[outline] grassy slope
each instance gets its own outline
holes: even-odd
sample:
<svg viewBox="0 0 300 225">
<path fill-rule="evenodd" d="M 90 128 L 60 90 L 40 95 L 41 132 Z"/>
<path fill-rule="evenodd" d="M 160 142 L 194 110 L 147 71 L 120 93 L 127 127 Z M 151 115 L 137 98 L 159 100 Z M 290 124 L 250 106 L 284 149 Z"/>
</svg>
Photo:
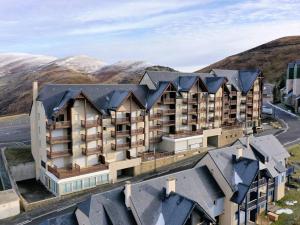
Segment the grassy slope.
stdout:
<svg viewBox="0 0 300 225">
<path fill-rule="evenodd" d="M 7 161 L 10 167 L 11 166 L 18 165 L 18 164 L 23 163 L 30 162 L 34 161 L 33 157 L 31 153 L 31 147 L 21 147 L 19 148 L 9 148 L 5 150 L 5 154 Z"/>
<path fill-rule="evenodd" d="M 240 69 L 245 68 L 249 69 L 254 68 L 258 68 L 262 70 L 267 81 L 272 82 L 276 81 L 281 76 L 286 72 L 286 67 L 288 62 L 298 59 L 300 59 L 300 36 L 292 36 L 290 37 L 286 37 L 275 40 L 246 51 L 226 58 L 209 66 L 198 71 L 199 72 L 209 72 L 212 68 L 235 69 Z"/>
<path fill-rule="evenodd" d="M 278 221 L 274 223 L 271 224 L 274 225 L 300 225 L 300 191 L 294 190 L 293 191 L 292 189 L 287 191 L 285 197 L 276 204 L 280 206 L 283 208 L 288 208 L 293 209 L 294 213 L 290 215 L 285 214 L 281 214 Z M 296 172 L 295 177 L 299 177 L 300 173 L 300 168 L 298 165 L 300 164 L 300 145 L 294 145 L 288 149 L 292 156 L 288 159 L 291 164 L 298 166 L 296 167 Z M 288 200 L 295 200 L 299 202 L 293 206 L 286 206 L 284 202 Z M 299 187 L 300 187 L 300 184 L 295 184 Z"/>
</svg>

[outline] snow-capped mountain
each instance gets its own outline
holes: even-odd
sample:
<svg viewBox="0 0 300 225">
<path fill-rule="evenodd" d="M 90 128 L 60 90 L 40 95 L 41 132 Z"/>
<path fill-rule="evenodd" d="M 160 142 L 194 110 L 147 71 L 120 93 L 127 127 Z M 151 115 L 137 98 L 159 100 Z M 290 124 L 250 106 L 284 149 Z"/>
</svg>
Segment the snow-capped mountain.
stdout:
<svg viewBox="0 0 300 225">
<path fill-rule="evenodd" d="M 3 53 L 1 54 L 0 55 L 0 77 L 12 74 L 33 71 L 44 65 L 57 59 L 56 57 L 40 55 L 36 55 L 21 53 Z"/>
<path fill-rule="evenodd" d="M 40 89 L 46 83 L 132 83 L 137 83 L 146 69 L 159 70 L 172 70 L 171 68 L 160 66 L 153 66 L 149 63 L 142 61 L 122 61 L 109 65 L 100 60 L 82 55 L 58 59 L 58 58 L 49 56 L 18 53 L 6 53 L 0 55 L 0 115 L 24 113 L 28 113 L 30 109 L 32 98 L 32 82 L 38 80 Z"/>
<path fill-rule="evenodd" d="M 66 67 L 66 68 L 81 72 L 88 73 L 93 73 L 106 65 L 106 63 L 99 60 L 95 58 L 90 57 L 85 55 L 78 55 L 80 56 L 65 57 L 67 58 L 58 59 L 54 61 L 49 63 L 49 65 L 54 64 L 58 66 Z"/>
</svg>

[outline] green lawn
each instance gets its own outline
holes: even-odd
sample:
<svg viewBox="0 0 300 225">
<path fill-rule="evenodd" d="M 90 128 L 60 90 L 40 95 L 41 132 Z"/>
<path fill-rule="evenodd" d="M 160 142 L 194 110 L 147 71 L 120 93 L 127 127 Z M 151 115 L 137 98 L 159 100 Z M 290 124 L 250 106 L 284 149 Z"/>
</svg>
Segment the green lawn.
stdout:
<svg viewBox="0 0 300 225">
<path fill-rule="evenodd" d="M 18 148 L 9 148 L 5 150 L 5 155 L 9 166 L 13 166 L 22 163 L 24 163 L 33 161 L 33 158 L 31 152 L 31 148 L 29 147 L 20 147 Z"/>
<path fill-rule="evenodd" d="M 276 203 L 278 205 L 282 207 L 283 208 L 287 208 L 291 209 L 295 212 L 294 213 L 290 215 L 285 214 L 281 214 L 278 221 L 274 223 L 271 224 L 274 225 L 300 225 L 300 191 L 298 191 L 294 189 L 286 190 L 286 194 L 284 198 Z M 291 157 L 289 158 L 289 162 L 295 166 L 296 172 L 295 177 L 299 177 L 300 175 L 300 145 L 298 144 L 288 148 L 288 149 L 291 154 Z M 295 200 L 299 202 L 293 206 L 288 206 L 284 203 L 288 200 Z M 299 187 L 300 187 L 299 183 L 292 183 L 295 185 Z"/>
</svg>

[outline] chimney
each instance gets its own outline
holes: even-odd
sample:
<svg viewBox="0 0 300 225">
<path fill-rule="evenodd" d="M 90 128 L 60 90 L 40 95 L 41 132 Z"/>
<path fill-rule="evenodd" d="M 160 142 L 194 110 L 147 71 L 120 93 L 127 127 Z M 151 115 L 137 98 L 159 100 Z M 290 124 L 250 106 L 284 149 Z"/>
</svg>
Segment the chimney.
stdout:
<svg viewBox="0 0 300 225">
<path fill-rule="evenodd" d="M 33 93 L 33 102 L 35 102 L 38 95 L 38 83 L 39 82 L 35 81 L 34 80 L 32 89 Z"/>
<path fill-rule="evenodd" d="M 131 191 L 131 183 L 130 181 L 126 181 L 125 186 L 124 192 L 125 198 L 125 204 L 127 208 L 130 208 L 131 204 L 130 205 Z"/>
<path fill-rule="evenodd" d="M 236 154 L 232 154 L 234 155 L 232 156 L 234 161 L 238 161 L 242 156 L 243 158 L 243 148 L 242 147 L 238 147 L 237 150 Z"/>
<path fill-rule="evenodd" d="M 173 177 L 169 177 L 166 181 L 166 194 L 167 198 L 169 196 L 171 192 L 175 192 L 176 183 L 176 179 Z"/>
</svg>

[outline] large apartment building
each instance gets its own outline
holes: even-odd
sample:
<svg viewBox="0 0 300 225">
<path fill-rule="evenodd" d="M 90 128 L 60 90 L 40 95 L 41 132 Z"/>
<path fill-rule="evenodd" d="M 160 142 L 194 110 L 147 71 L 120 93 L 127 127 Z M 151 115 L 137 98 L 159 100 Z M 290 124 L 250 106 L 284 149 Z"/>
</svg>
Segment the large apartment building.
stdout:
<svg viewBox="0 0 300 225">
<path fill-rule="evenodd" d="M 114 182 L 125 177 L 132 176 L 140 173 L 140 165 L 146 160 L 154 160 L 158 154 L 166 156 L 194 150 L 205 151 L 208 146 L 218 147 L 230 144 L 243 135 L 243 130 L 260 125 L 262 75 L 261 71 L 236 71 L 215 70 L 206 74 L 190 73 L 154 72 L 146 72 L 138 85 L 128 84 L 96 84 L 92 85 L 78 84 L 47 84 L 39 93 L 37 83 L 33 84 L 33 101 L 31 113 L 31 129 L 32 151 L 36 164 L 36 178 L 42 181 L 48 189 L 58 196 L 92 187 L 103 183 Z"/>
<path fill-rule="evenodd" d="M 300 61 L 296 59 L 296 61 L 289 63 L 288 63 L 286 75 L 286 87 L 281 90 L 281 101 L 288 106 L 294 108 L 295 112 L 300 112 Z"/>
<path fill-rule="evenodd" d="M 266 136 L 242 138 L 229 147 L 208 151 L 195 167 L 189 169 L 140 182 L 134 183 L 127 182 L 124 187 L 119 187 L 103 193 L 97 194 L 78 204 L 74 212 L 66 214 L 44 221 L 43 225 L 58 224 L 100 225 L 109 224 L 115 225 L 119 224 L 130 225 L 138 224 L 143 225 L 169 224 L 174 225 L 192 225 L 196 224 L 207 225 L 213 224 L 222 225 L 249 225 L 257 222 L 258 214 L 263 212 L 267 213 L 270 205 L 284 196 L 284 189 L 286 180 L 287 160 L 289 156 L 287 151 L 273 135 Z"/>
</svg>

